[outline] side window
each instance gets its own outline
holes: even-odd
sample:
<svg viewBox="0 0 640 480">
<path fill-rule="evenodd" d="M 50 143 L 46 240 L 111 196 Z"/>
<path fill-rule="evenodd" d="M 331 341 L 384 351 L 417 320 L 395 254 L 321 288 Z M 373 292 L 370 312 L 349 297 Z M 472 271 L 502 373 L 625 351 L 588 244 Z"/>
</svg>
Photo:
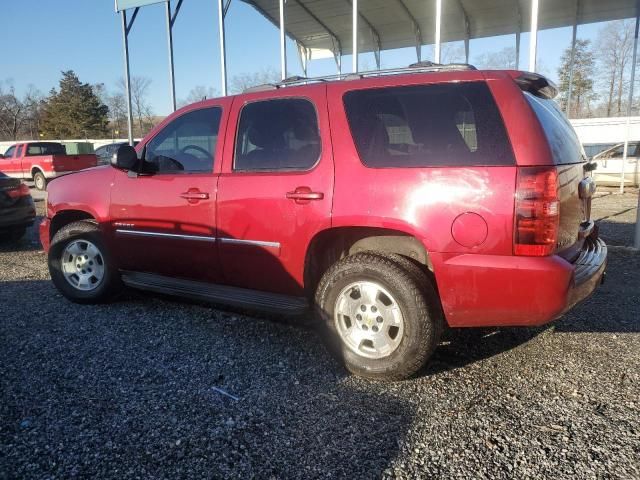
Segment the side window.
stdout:
<svg viewBox="0 0 640 480">
<path fill-rule="evenodd" d="M 19 145 L 17 150 L 16 157 L 16 158 L 20 158 L 22 155 L 23 149 L 23 145 Z"/>
<path fill-rule="evenodd" d="M 7 158 L 12 158 L 14 154 L 16 146 L 12 146 L 5 152 L 4 156 Z"/>
<path fill-rule="evenodd" d="M 212 171 L 222 111 L 220 107 L 201 109 L 187 113 L 177 118 L 170 123 L 145 146 L 145 157 L 144 170 L 157 173 L 175 173 L 208 172 Z"/>
<path fill-rule="evenodd" d="M 241 171 L 307 170 L 313 167 L 319 159 L 321 148 L 317 117 L 314 105 L 309 100 L 288 98 L 253 102 L 244 106 L 241 111 L 235 149 L 234 170 Z"/>
<path fill-rule="evenodd" d="M 42 149 L 40 145 L 36 144 L 29 144 L 27 148 L 27 156 L 38 156 L 42 154 Z"/>
<path fill-rule="evenodd" d="M 351 132 L 361 160 L 366 166 L 375 168 L 402 167 L 497 165 L 514 165 L 514 158 L 502 119 L 490 91 L 484 82 L 468 82 L 455 84 L 423 85 L 355 90 L 345 94 L 344 103 Z"/>
</svg>

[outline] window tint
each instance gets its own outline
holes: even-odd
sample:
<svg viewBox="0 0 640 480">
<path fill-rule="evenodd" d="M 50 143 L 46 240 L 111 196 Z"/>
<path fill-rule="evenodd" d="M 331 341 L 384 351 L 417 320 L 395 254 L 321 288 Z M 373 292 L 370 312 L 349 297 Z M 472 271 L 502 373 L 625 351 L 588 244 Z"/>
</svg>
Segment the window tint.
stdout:
<svg viewBox="0 0 640 480">
<path fill-rule="evenodd" d="M 234 169 L 244 171 L 269 170 L 306 170 L 314 166 L 319 157 L 321 148 L 317 119 L 314 106 L 310 101 L 302 99 L 278 99 L 250 103 L 244 106 L 241 112 L 236 143 Z"/>
<path fill-rule="evenodd" d="M 23 149 L 24 147 L 23 145 L 19 145 L 16 153 L 16 157 L 19 158 L 22 156 Z"/>
<path fill-rule="evenodd" d="M 144 170 L 158 173 L 203 172 L 208 172 L 212 171 L 216 145 L 221 116 L 221 108 L 215 107 L 193 111 L 177 118 L 170 123 L 146 145 Z"/>
<path fill-rule="evenodd" d="M 26 156 L 52 155 L 65 155 L 66 151 L 65 147 L 61 143 L 40 142 L 38 143 L 34 143 L 28 144 L 27 149 Z"/>
<path fill-rule="evenodd" d="M 16 146 L 12 146 L 5 152 L 4 156 L 7 158 L 12 158 L 15 151 Z"/>
<path fill-rule="evenodd" d="M 423 167 L 447 165 L 456 166 L 483 165 L 510 165 L 514 163 L 512 151 L 499 112 L 485 82 L 464 83 L 397 87 L 352 91 L 345 94 L 344 101 L 348 120 L 357 149 L 364 164 L 370 167 Z"/>
<path fill-rule="evenodd" d="M 533 109 L 543 129 L 551 150 L 554 164 L 569 164 L 582 162 L 586 160 L 581 144 L 572 127 L 557 105 L 553 100 L 543 99 L 526 92 L 525 95 L 529 103 Z"/>
</svg>

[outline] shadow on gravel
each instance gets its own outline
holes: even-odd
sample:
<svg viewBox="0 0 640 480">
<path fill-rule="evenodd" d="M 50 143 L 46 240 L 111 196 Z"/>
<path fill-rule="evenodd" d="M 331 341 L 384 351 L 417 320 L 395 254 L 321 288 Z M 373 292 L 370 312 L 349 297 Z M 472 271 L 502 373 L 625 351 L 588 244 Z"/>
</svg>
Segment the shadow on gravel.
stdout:
<svg viewBox="0 0 640 480">
<path fill-rule="evenodd" d="M 59 296 L 48 281 L 0 282 L 0 298 L 4 318 L 0 325 L 0 355 L 3 373 L 0 378 L 0 470 L 13 478 L 74 477 L 118 478 L 139 476 L 149 478 L 379 478 L 392 462 L 415 417 L 415 406 L 375 384 L 348 379 L 311 331 L 235 315 L 190 304 L 162 301 L 155 297 L 95 306 L 73 305 Z M 40 301 L 26 304 L 19 299 L 37 294 Z"/>
<path fill-rule="evenodd" d="M 608 216 L 601 220 L 596 221 L 596 223 L 599 227 L 600 236 L 608 245 L 617 246 L 632 246 L 634 237 L 635 225 L 634 223 L 622 222 L 618 222 L 609 219 L 619 215 L 628 212 L 628 209 L 615 215 Z"/>
</svg>

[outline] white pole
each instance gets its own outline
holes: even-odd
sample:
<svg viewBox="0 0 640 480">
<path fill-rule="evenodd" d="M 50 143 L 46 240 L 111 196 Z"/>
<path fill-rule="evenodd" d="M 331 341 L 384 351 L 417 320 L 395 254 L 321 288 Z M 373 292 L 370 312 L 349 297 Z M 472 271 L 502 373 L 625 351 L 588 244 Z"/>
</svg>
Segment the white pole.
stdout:
<svg viewBox="0 0 640 480">
<path fill-rule="evenodd" d="M 435 60 L 434 58 L 435 63 L 440 63 L 441 57 L 441 27 L 442 5 L 442 0 L 436 0 L 436 14 L 435 37 Z"/>
<path fill-rule="evenodd" d="M 127 102 L 127 115 L 128 135 L 129 145 L 133 146 L 133 115 L 131 93 L 130 68 L 129 61 L 128 36 L 128 29 L 126 11 L 122 9 L 121 14 L 121 21 L 123 40 L 124 61 L 125 79 L 125 94 Z"/>
<path fill-rule="evenodd" d="M 531 23 L 530 40 L 529 63 L 529 71 L 535 72 L 536 68 L 537 45 L 538 23 L 538 14 L 539 0 L 532 0 L 531 9 Z"/>
<path fill-rule="evenodd" d="M 352 41 L 353 45 L 352 52 L 352 71 L 357 74 L 358 70 L 358 0 L 353 0 L 352 5 Z"/>
<path fill-rule="evenodd" d="M 287 78 L 286 50 L 285 22 L 284 15 L 284 0 L 279 0 L 279 15 L 280 37 L 280 50 L 281 72 L 281 79 L 283 80 Z"/>
<path fill-rule="evenodd" d="M 624 193 L 625 173 L 625 165 L 627 161 L 628 151 L 628 145 L 630 133 L 630 118 L 632 111 L 636 64 L 638 36 L 640 24 L 640 11 L 636 10 L 636 18 L 634 44 L 631 71 L 631 77 L 627 109 L 626 131 L 623 154 L 620 184 L 620 194 Z M 636 243 L 638 240 L 637 236 L 638 226 L 636 221 Z"/>
<path fill-rule="evenodd" d="M 169 59 L 169 70 L 170 88 L 172 111 L 176 111 L 176 100 L 175 83 L 174 62 L 173 47 L 171 9 L 171 2 L 167 0 L 166 5 L 166 22 L 167 36 Z"/>
<path fill-rule="evenodd" d="M 227 83 L 226 60 L 225 30 L 224 19 L 224 11 L 223 0 L 218 0 L 218 13 L 220 52 L 221 72 L 221 86 L 222 96 L 227 96 Z"/>
</svg>

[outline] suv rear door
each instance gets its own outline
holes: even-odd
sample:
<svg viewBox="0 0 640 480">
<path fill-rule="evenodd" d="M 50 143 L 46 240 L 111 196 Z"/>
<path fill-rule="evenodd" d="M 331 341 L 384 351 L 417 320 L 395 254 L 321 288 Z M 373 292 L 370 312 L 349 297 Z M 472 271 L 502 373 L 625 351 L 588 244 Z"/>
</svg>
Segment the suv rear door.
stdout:
<svg viewBox="0 0 640 480">
<path fill-rule="evenodd" d="M 293 295 L 302 295 L 304 264 L 307 247 L 316 233 L 330 226 L 334 174 L 333 159 L 329 130 L 325 85 L 313 85 L 243 95 L 234 99 L 226 136 L 224 158 L 218 193 L 218 231 L 220 256 L 226 284 L 265 291 Z"/>
</svg>

